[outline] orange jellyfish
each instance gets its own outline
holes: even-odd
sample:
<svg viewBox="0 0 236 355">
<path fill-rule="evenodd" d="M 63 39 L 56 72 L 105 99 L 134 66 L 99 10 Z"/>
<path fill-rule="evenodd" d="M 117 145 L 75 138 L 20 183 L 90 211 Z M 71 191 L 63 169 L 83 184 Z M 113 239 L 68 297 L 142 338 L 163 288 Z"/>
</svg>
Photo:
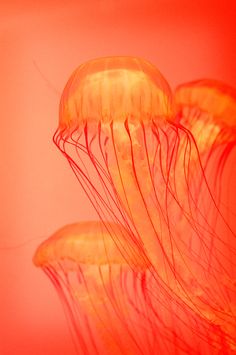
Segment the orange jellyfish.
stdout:
<svg viewBox="0 0 236 355">
<path fill-rule="evenodd" d="M 126 243 L 122 254 L 129 259 L 129 250 L 135 248 L 143 262 L 148 264 L 155 282 L 150 282 L 148 294 L 159 304 L 162 298 L 169 301 L 166 307 L 175 319 L 179 318 L 184 323 L 185 318 L 192 314 L 202 320 L 196 324 L 206 323 L 210 326 L 208 333 L 221 334 L 221 340 L 211 340 L 218 350 L 235 347 L 235 285 L 234 266 L 235 244 L 224 240 L 224 236 L 216 234 L 215 225 L 208 220 L 207 210 L 201 209 L 198 203 L 197 189 L 194 170 L 202 177 L 206 198 L 213 201 L 211 208 L 222 218 L 209 188 L 199 156 L 199 150 L 192 134 L 180 122 L 176 122 L 172 93 L 165 79 L 153 65 L 139 58 L 125 57 L 110 57 L 93 60 L 82 65 L 75 70 L 64 89 L 61 100 L 59 126 L 54 136 L 54 141 L 66 158 L 103 224 L 115 223 L 118 227 L 126 230 Z M 212 337 L 199 328 L 199 337 L 208 340 Z M 119 232 L 112 236 L 117 246 L 119 243 Z M 157 321 L 160 313 L 154 311 L 155 307 L 151 307 Z M 168 325 L 162 329 L 171 329 Z M 179 305 L 176 310 L 175 303 Z"/>
<path fill-rule="evenodd" d="M 34 257 L 34 263 L 43 269 L 50 278 L 59 293 L 72 324 L 75 338 L 75 344 L 79 354 L 143 354 L 141 348 L 149 347 L 154 340 L 151 327 L 145 332 L 146 323 L 150 320 L 143 304 L 142 291 L 145 286 L 145 273 L 148 268 L 133 248 L 124 258 L 122 251 L 126 230 L 114 224 L 109 224 L 110 231 L 100 222 L 90 221 L 65 226 L 59 230 L 50 238 L 40 245 Z M 119 233 L 119 246 L 114 242 L 111 236 Z M 130 262 L 135 272 L 130 273 Z M 143 322 L 136 322 L 139 315 Z M 129 293 L 129 283 L 135 288 L 130 287 L 131 293 Z"/>
<path fill-rule="evenodd" d="M 75 338 L 75 344 L 79 354 L 98 354 L 102 355 L 109 354 L 151 354 L 153 350 L 162 348 L 162 343 L 166 346 L 164 340 L 156 338 L 155 324 L 152 320 L 152 310 L 147 307 L 148 294 L 146 291 L 149 266 L 140 256 L 137 247 L 129 248 L 125 238 L 127 231 L 120 226 L 113 223 L 105 226 L 102 222 L 90 221 L 65 226 L 59 230 L 51 237 L 40 245 L 34 256 L 35 265 L 41 267 L 51 279 L 59 294 L 70 318 Z M 119 236 L 117 245 L 113 237 Z M 121 251 L 126 247 L 126 253 Z"/>
<path fill-rule="evenodd" d="M 179 122 L 189 129 L 196 139 L 204 170 L 213 191 L 219 207 L 223 209 L 227 207 L 222 205 L 222 176 L 224 173 L 225 166 L 230 157 L 235 156 L 236 136 L 236 90 L 229 86 L 216 80 L 206 79 L 201 80 L 195 81 L 178 86 L 175 92 L 175 101 L 177 109 L 177 118 Z M 224 188 L 224 191 L 228 190 Z"/>
<path fill-rule="evenodd" d="M 124 224 L 130 231 L 130 238 L 134 240 L 148 252 L 149 256 L 155 260 L 159 257 L 166 261 L 172 253 L 173 244 L 171 238 L 166 237 L 172 234 L 177 215 L 186 215 L 187 219 L 193 218 L 190 211 L 184 211 L 182 205 L 185 198 L 182 193 L 182 183 L 187 188 L 188 184 L 187 177 L 188 161 L 191 157 L 190 151 L 195 149 L 186 131 L 173 122 L 172 101 L 172 93 L 165 79 L 155 67 L 142 59 L 129 57 L 113 57 L 97 59 L 82 65 L 73 73 L 64 90 L 61 98 L 59 127 L 54 136 L 54 141 L 62 152 L 66 156 L 82 187 L 102 220 L 108 220 Z M 175 206 L 175 216 L 170 217 L 168 211 L 171 204 Z M 180 160 L 180 141 L 186 154 Z M 180 176 L 174 176 L 177 170 Z"/>
<path fill-rule="evenodd" d="M 199 175 L 193 159 L 193 164 L 191 170 L 195 177 L 196 194 L 197 198 L 196 202 L 200 211 L 207 214 L 208 221 L 211 225 L 215 225 L 215 229 L 222 235 L 223 243 L 219 238 L 215 238 L 211 248 L 220 250 L 221 255 L 227 255 L 228 259 L 234 260 L 235 256 L 235 234 L 236 230 L 235 219 L 235 185 L 234 180 L 236 177 L 235 173 L 236 143 L 236 90 L 229 86 L 216 80 L 206 79 L 200 80 L 180 85 L 175 92 L 175 100 L 177 111 L 177 120 L 190 130 L 197 142 L 198 148 L 198 153 L 201 157 L 201 161 L 204 171 L 204 175 Z M 206 184 L 202 183 L 207 177 L 207 183 L 210 188 L 214 198 L 207 198 L 206 191 Z M 230 272 L 232 281 L 236 278 L 235 268 L 228 264 L 226 268 L 234 270 Z M 220 214 L 222 218 L 218 218 Z"/>
<path fill-rule="evenodd" d="M 134 246 L 131 250 L 127 244 L 126 237 L 127 231 L 114 223 L 105 225 L 101 222 L 91 221 L 68 225 L 60 229 L 38 247 L 34 257 L 35 265 L 42 268 L 52 281 L 60 297 L 70 322 L 74 341 L 78 354 L 89 355 L 138 355 L 167 354 L 218 354 L 217 346 L 219 342 L 222 350 L 227 348 L 221 338 L 221 332 L 198 315 L 180 305 L 178 301 L 163 295 L 160 288 L 158 300 L 151 292 L 151 285 L 155 280 L 149 267 L 139 255 L 139 250 Z M 119 247 L 115 242 L 113 235 L 119 235 Z M 123 247 L 130 249 L 128 253 L 122 254 Z"/>
<path fill-rule="evenodd" d="M 227 328 L 231 326 L 230 334 L 236 334 L 236 294 L 235 283 L 236 275 L 235 254 L 236 250 L 235 199 L 235 185 L 234 181 L 235 177 L 236 137 L 236 90 L 230 86 L 215 80 L 207 79 L 203 79 L 178 86 L 175 92 L 176 115 L 177 121 L 190 130 L 196 140 L 198 148 L 196 157 L 192 159 L 191 173 L 195 175 L 195 189 L 196 203 L 199 213 L 207 215 L 208 224 L 215 226 L 215 235 L 211 242 L 210 249 L 222 272 L 220 279 L 221 285 L 227 285 L 226 290 L 228 296 L 218 301 L 218 312 L 222 311 L 222 319 L 228 320 L 222 323 Z M 204 174 L 199 174 L 197 161 L 200 154 Z M 212 197 L 207 196 L 206 191 L 210 187 Z M 208 184 L 203 184 L 206 179 Z M 227 317 L 231 313 L 230 319 Z M 223 286 L 220 292 L 223 292 Z"/>
</svg>

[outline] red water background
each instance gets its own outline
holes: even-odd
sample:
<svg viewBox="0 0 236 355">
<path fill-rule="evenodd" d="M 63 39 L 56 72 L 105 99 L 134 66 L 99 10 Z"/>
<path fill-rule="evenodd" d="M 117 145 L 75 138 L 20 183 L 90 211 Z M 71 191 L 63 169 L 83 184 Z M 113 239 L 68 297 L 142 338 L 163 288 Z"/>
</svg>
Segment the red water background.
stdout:
<svg viewBox="0 0 236 355">
<path fill-rule="evenodd" d="M 0 10 L 0 106 L 1 154 L 0 259 L 0 355 L 75 355 L 63 312 L 56 293 L 45 275 L 32 265 L 32 256 L 39 243 L 62 225 L 95 216 L 66 162 L 50 140 L 57 126 L 60 93 L 71 72 L 79 64 L 95 57 L 114 55 L 131 55 L 146 58 L 158 67 L 173 87 L 179 83 L 203 77 L 212 77 L 236 86 L 235 55 L 235 14 L 236 8 L 235 1 L 204 1 L 172 0 L 141 1 L 133 0 L 37 1 L 1 1 Z"/>
</svg>

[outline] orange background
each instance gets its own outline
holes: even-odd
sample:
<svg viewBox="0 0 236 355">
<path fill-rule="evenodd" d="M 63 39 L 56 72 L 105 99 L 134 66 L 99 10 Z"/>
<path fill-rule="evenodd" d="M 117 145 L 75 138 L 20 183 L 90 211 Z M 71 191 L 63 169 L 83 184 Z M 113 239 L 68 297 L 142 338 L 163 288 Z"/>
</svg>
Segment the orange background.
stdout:
<svg viewBox="0 0 236 355">
<path fill-rule="evenodd" d="M 218 1 L 160 0 L 149 1 L 127 0 L 43 1 L 6 1 L 0 5 L 0 32 L 1 54 L 0 59 L 1 151 L 1 199 L 0 224 L 1 228 L 0 241 L 0 355 L 74 355 L 72 344 L 64 315 L 55 291 L 44 274 L 32 265 L 32 256 L 39 243 L 62 225 L 79 220 L 95 217 L 67 163 L 53 144 L 51 138 L 57 126 L 60 93 L 71 72 L 79 64 L 94 57 L 113 55 L 131 55 L 144 57 L 154 63 L 161 71 L 173 87 L 178 83 L 203 77 L 212 77 L 236 86 L 235 58 L 235 1 Z"/>
</svg>

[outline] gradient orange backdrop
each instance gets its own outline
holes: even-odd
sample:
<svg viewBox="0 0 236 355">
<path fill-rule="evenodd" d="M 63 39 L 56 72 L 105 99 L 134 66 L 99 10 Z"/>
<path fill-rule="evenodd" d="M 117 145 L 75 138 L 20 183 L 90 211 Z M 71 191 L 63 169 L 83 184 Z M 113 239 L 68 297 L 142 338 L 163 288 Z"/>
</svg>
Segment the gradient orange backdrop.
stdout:
<svg viewBox="0 0 236 355">
<path fill-rule="evenodd" d="M 65 160 L 53 144 L 51 138 L 57 126 L 59 97 L 64 85 L 73 69 L 82 62 L 97 57 L 111 55 L 131 55 L 143 57 L 154 63 L 161 71 L 173 87 L 182 82 L 204 77 L 212 77 L 236 86 L 236 74 L 234 64 L 236 60 L 235 43 L 236 34 L 235 21 L 236 6 L 234 1 L 218 1 L 160 0 L 152 1 L 104 0 L 76 1 L 34 1 L 6 1 L 0 4 L 0 68 L 1 72 L 0 91 L 1 158 L 0 263 L 0 355 L 74 355 L 73 348 L 65 318 L 55 291 L 46 276 L 32 265 L 32 256 L 39 243 L 62 225 L 79 220 L 96 217 Z"/>
</svg>

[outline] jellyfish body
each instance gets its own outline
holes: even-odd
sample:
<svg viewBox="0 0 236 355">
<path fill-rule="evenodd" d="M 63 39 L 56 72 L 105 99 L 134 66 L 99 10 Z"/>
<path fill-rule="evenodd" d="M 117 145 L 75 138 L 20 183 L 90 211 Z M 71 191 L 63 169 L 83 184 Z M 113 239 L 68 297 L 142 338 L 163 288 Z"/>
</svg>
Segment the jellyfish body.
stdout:
<svg viewBox="0 0 236 355">
<path fill-rule="evenodd" d="M 167 253 L 172 254 L 172 244 L 165 235 L 170 235 L 173 224 L 168 215 L 168 204 L 175 204 L 176 213 L 182 214 L 182 194 L 178 196 L 179 181 L 185 178 L 186 172 L 183 168 L 183 162 L 178 159 L 181 135 L 186 148 L 185 159 L 189 160 L 189 137 L 175 125 L 171 123 L 173 117 L 172 110 L 172 96 L 169 86 L 158 70 L 148 62 L 137 58 L 127 57 L 98 58 L 79 67 L 72 75 L 63 91 L 60 107 L 60 116 L 59 127 L 54 137 L 54 141 L 68 159 L 79 181 L 102 220 L 119 221 L 131 230 L 130 236 L 142 247 L 148 251 L 149 256 L 153 254 L 152 263 Z M 181 171 L 181 177 L 175 178 L 175 170 Z"/>
<path fill-rule="evenodd" d="M 59 230 L 50 238 L 40 245 L 34 256 L 35 265 L 43 268 L 54 284 L 57 290 L 69 316 L 75 340 L 75 344 L 79 354 L 91 355 L 96 354 L 143 354 L 141 347 L 148 347 L 154 340 L 151 328 L 147 327 L 145 333 L 145 325 L 148 321 L 143 302 L 143 289 L 145 282 L 145 272 L 149 269 L 132 249 L 128 257 L 122 254 L 122 245 L 124 241 L 125 229 L 113 224 L 109 224 L 110 231 L 100 222 L 90 221 L 65 226 Z M 119 232 L 119 246 L 113 240 L 111 235 L 117 235 Z M 135 295 L 131 290 L 135 284 Z M 137 322 L 138 315 L 143 322 Z M 132 269 L 128 264 L 132 263 Z M 128 288 L 130 283 L 132 287 Z"/>
<path fill-rule="evenodd" d="M 61 299 L 70 323 L 75 344 L 78 354 L 93 355 L 118 355 L 185 354 L 217 354 L 217 344 L 226 349 L 225 345 L 221 338 L 222 334 L 215 328 L 194 312 L 189 311 L 176 301 L 169 297 L 164 298 L 160 288 L 158 300 L 152 293 L 152 285 L 155 281 L 149 265 L 145 263 L 134 248 L 124 255 L 121 248 L 126 244 L 125 236 L 128 231 L 115 224 L 109 224 L 109 230 L 102 222 L 90 221 L 68 225 L 60 229 L 38 247 L 34 257 L 35 265 L 42 268 L 52 281 Z M 119 236 L 120 248 L 115 242 L 113 235 Z"/>
<path fill-rule="evenodd" d="M 175 92 L 175 100 L 177 111 L 177 118 L 179 122 L 189 129 L 196 139 L 198 146 L 198 151 L 201 156 L 202 163 L 204 167 L 204 171 L 207 176 L 212 189 L 214 190 L 218 205 L 221 203 L 222 177 L 227 160 L 235 153 L 236 135 L 236 90 L 229 86 L 216 80 L 206 79 L 200 80 L 180 85 Z"/>
<path fill-rule="evenodd" d="M 218 238 L 214 238 L 215 250 L 220 250 L 223 255 L 227 255 L 233 261 L 235 253 L 235 235 L 236 231 L 235 220 L 235 192 L 234 183 L 235 173 L 234 163 L 236 155 L 236 89 L 218 81 L 209 79 L 200 80 L 180 85 L 175 92 L 175 101 L 177 112 L 177 120 L 190 130 L 196 140 L 200 157 L 204 172 L 204 175 L 199 174 L 198 167 L 194 162 L 198 160 L 198 156 L 192 159 L 191 171 L 195 176 L 195 194 L 197 198 L 196 202 L 199 210 L 206 214 L 210 224 L 215 226 L 215 230 L 219 231 L 225 243 L 222 245 Z M 213 197 L 207 199 L 206 190 L 209 186 Z M 235 280 L 236 274 L 231 272 L 231 278 Z M 207 185 L 203 182 L 207 178 Z M 233 267 L 228 265 L 229 269 Z"/>
<path fill-rule="evenodd" d="M 122 249 L 122 255 L 129 260 L 129 250 L 135 250 L 143 264 L 147 265 L 152 277 L 145 295 L 152 314 L 155 333 L 170 341 L 176 334 L 176 349 L 181 353 L 198 353 L 196 344 L 191 347 L 194 331 L 193 323 L 198 325 L 199 344 L 203 342 L 211 345 L 216 351 L 235 348 L 235 317 L 234 296 L 235 292 L 234 275 L 234 266 L 235 244 L 229 243 L 216 233 L 214 224 L 209 222 L 207 216 L 208 211 L 199 207 L 195 176 L 192 165 L 205 186 L 205 195 L 208 200 L 213 200 L 212 205 L 218 216 L 219 212 L 209 188 L 199 156 L 199 150 L 192 134 L 181 123 L 176 121 L 172 101 L 172 93 L 165 79 L 153 65 L 141 59 L 129 57 L 111 57 L 98 59 L 81 65 L 72 75 L 65 88 L 61 97 L 59 126 L 53 140 L 67 159 L 83 189 L 97 212 L 101 222 L 106 226 L 114 222 L 120 232 L 110 234 L 116 246 L 119 246 L 120 234 L 125 227 L 125 245 Z M 188 340 L 183 340 L 173 324 L 184 324 Z M 173 353 L 173 347 L 165 350 L 159 345 L 160 354 Z M 135 271 L 135 264 L 129 263 L 130 270 Z M 189 325 L 190 333 L 186 330 Z M 179 344 L 181 338 L 183 343 Z"/>
<path fill-rule="evenodd" d="M 113 223 L 106 226 L 101 222 L 91 221 L 66 226 L 59 230 L 51 237 L 40 245 L 34 256 L 35 265 L 42 268 L 51 279 L 59 294 L 71 322 L 76 346 L 78 354 L 91 355 L 95 354 L 102 355 L 128 355 L 162 353 L 172 353 L 174 337 L 182 349 L 190 349 L 184 341 L 178 338 L 177 331 L 175 335 L 173 329 L 161 314 L 161 303 L 159 303 L 159 315 L 162 329 L 154 316 L 153 300 L 148 290 L 153 280 L 148 266 L 133 247 L 129 254 L 122 254 L 122 248 L 126 243 L 125 236 L 127 232 L 124 228 Z M 119 237 L 119 247 L 115 241 L 114 236 Z"/>
<path fill-rule="evenodd" d="M 225 323 L 220 321 L 221 315 L 218 319 L 225 328 L 231 327 L 230 334 L 236 334 L 235 310 L 236 298 L 236 291 L 234 287 L 236 275 L 235 258 L 236 247 L 235 210 L 235 189 L 231 177 L 234 167 L 230 173 L 227 165 L 228 161 L 234 165 L 235 156 L 236 132 L 236 90 L 223 83 L 214 80 L 206 79 L 196 81 L 180 85 L 175 92 L 175 102 L 177 113 L 177 121 L 190 130 L 194 137 L 198 146 L 197 155 L 192 155 L 191 172 L 194 176 L 195 199 L 198 213 L 205 214 L 207 217 L 208 225 L 214 226 L 215 235 L 209 246 L 211 253 L 214 257 L 210 262 L 213 268 L 220 268 L 222 273 L 220 278 L 222 286 L 221 290 L 216 291 L 217 305 L 218 312 L 223 311 Z M 204 174 L 199 173 L 199 156 L 200 156 Z M 227 296 L 220 299 L 217 294 L 226 292 Z M 205 192 L 209 189 L 211 192 L 211 196 Z M 231 315 L 228 319 L 228 312 L 229 308 Z M 209 279 L 211 279 L 211 273 L 209 273 Z M 223 285 L 227 285 L 225 289 Z"/>
</svg>

